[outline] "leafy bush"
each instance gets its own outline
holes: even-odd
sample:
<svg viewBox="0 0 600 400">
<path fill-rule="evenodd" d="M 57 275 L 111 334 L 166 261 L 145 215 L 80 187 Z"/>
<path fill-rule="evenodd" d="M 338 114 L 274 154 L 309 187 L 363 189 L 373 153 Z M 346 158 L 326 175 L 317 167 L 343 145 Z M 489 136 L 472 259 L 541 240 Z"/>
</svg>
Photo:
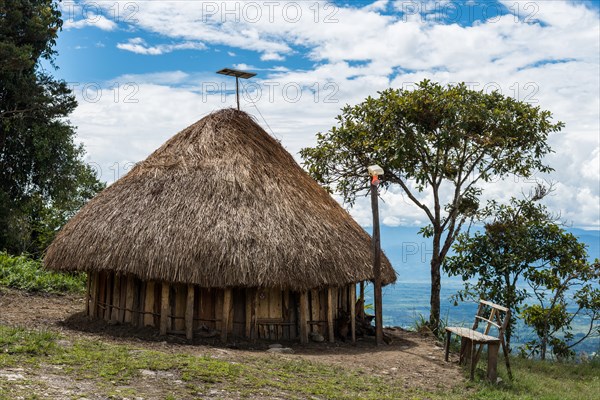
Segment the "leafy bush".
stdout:
<svg viewBox="0 0 600 400">
<path fill-rule="evenodd" d="M 59 294 L 68 293 L 81 293 L 85 291 L 86 276 L 84 272 L 75 274 L 53 272 L 43 269 L 40 261 L 29 257 L 25 255 L 17 256 L 13 256 L 5 252 L 0 252 L 0 286 L 5 286 L 30 292 L 39 292 Z"/>
</svg>

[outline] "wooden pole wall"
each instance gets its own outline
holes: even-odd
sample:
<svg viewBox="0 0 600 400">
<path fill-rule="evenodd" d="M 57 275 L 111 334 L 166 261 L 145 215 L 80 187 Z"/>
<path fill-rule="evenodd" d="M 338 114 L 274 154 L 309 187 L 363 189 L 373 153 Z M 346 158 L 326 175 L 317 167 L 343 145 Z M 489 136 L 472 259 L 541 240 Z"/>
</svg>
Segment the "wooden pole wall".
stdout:
<svg viewBox="0 0 600 400">
<path fill-rule="evenodd" d="M 240 289 L 239 294 L 231 289 L 200 288 L 193 285 L 175 285 L 168 282 L 142 281 L 130 274 L 106 272 L 90 272 L 86 284 L 87 298 L 86 311 L 88 315 L 118 323 L 123 322 L 142 327 L 156 327 L 163 336 L 171 332 L 186 335 L 187 340 L 193 340 L 194 330 L 205 326 L 220 331 L 221 340 L 225 342 L 234 335 L 242 335 L 252 340 L 261 337 L 273 339 L 299 339 L 303 343 L 308 343 L 311 329 L 327 336 L 330 342 L 335 341 L 335 325 L 338 303 L 344 301 L 342 292 L 334 288 L 294 292 L 277 289 L 265 289 L 266 299 L 257 288 Z M 350 307 L 354 308 L 355 288 L 346 288 L 345 300 Z M 210 299 L 204 305 L 207 292 Z M 356 330 L 353 323 L 352 334 Z"/>
</svg>

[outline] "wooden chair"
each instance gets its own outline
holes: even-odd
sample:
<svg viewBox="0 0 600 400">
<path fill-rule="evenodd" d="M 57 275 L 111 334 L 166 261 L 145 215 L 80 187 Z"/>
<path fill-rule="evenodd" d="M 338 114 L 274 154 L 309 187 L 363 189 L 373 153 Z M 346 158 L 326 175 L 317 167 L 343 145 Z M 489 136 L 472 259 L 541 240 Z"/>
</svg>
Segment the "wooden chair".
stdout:
<svg viewBox="0 0 600 400">
<path fill-rule="evenodd" d="M 470 379 L 473 380 L 474 376 L 475 367 L 479 359 L 483 346 L 488 344 L 488 355 L 487 378 L 492 382 L 496 382 L 497 378 L 497 358 L 500 345 L 502 346 L 506 365 L 510 379 L 512 379 L 512 375 L 510 367 L 509 359 L 504 337 L 504 333 L 510 320 L 510 309 L 484 300 L 480 300 L 474 323 L 472 329 L 460 327 L 446 327 L 445 356 L 445 360 L 448 361 L 451 334 L 453 333 L 461 337 L 460 364 L 465 364 L 470 361 Z M 490 335 L 490 330 L 492 326 L 496 328 L 498 332 L 497 336 Z M 476 330 L 483 321 L 486 325 L 482 333 Z M 489 315 L 485 316 L 485 311 L 490 309 Z"/>
</svg>

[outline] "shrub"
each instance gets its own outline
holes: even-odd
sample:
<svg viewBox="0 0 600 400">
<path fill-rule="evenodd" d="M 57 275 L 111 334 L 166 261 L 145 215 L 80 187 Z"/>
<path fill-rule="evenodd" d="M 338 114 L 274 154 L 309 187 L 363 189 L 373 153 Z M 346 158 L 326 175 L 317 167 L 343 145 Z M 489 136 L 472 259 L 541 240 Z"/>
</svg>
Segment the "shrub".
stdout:
<svg viewBox="0 0 600 400">
<path fill-rule="evenodd" d="M 61 273 L 48 271 L 43 268 L 39 260 L 33 259 L 26 255 L 17 256 L 13 256 L 5 252 L 0 252 L 0 285 L 30 292 L 38 292 L 59 294 L 70 293 L 82 293 L 85 291 L 86 273 Z"/>
</svg>

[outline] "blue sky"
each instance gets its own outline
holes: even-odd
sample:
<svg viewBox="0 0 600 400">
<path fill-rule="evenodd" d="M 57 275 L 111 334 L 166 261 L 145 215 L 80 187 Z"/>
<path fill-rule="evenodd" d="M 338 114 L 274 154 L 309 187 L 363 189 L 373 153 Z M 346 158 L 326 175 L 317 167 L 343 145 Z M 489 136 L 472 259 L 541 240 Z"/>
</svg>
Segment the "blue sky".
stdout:
<svg viewBox="0 0 600 400">
<path fill-rule="evenodd" d="M 556 182 L 556 190 L 547 205 L 573 226 L 598 229 L 600 225 L 600 82 L 599 3 L 595 1 L 391 1 L 349 1 L 323 2 L 263 1 L 234 2 L 214 1 L 116 1 L 62 2 L 65 25 L 58 41 L 57 75 L 72 84 L 80 104 L 71 119 L 88 151 L 88 159 L 107 182 L 122 176 L 133 163 L 142 160 L 169 137 L 215 109 L 234 105 L 232 82 L 213 73 L 222 67 L 236 67 L 254 71 L 259 75 L 250 81 L 241 107 L 250 113 L 294 155 L 303 147 L 315 144 L 314 134 L 331 128 L 342 105 L 352 104 L 387 87 L 407 87 L 427 77 L 445 84 L 464 81 L 480 90 L 497 90 L 552 111 L 555 117 L 568 124 L 563 133 L 549 138 L 556 153 L 547 160 L 557 171 L 537 179 Z M 385 225 L 419 226 L 424 218 L 397 189 L 384 194 Z M 527 191 L 534 182 L 511 179 L 486 186 L 485 196 L 503 201 Z M 368 204 L 359 202 L 351 213 L 366 226 L 369 221 Z"/>
</svg>

